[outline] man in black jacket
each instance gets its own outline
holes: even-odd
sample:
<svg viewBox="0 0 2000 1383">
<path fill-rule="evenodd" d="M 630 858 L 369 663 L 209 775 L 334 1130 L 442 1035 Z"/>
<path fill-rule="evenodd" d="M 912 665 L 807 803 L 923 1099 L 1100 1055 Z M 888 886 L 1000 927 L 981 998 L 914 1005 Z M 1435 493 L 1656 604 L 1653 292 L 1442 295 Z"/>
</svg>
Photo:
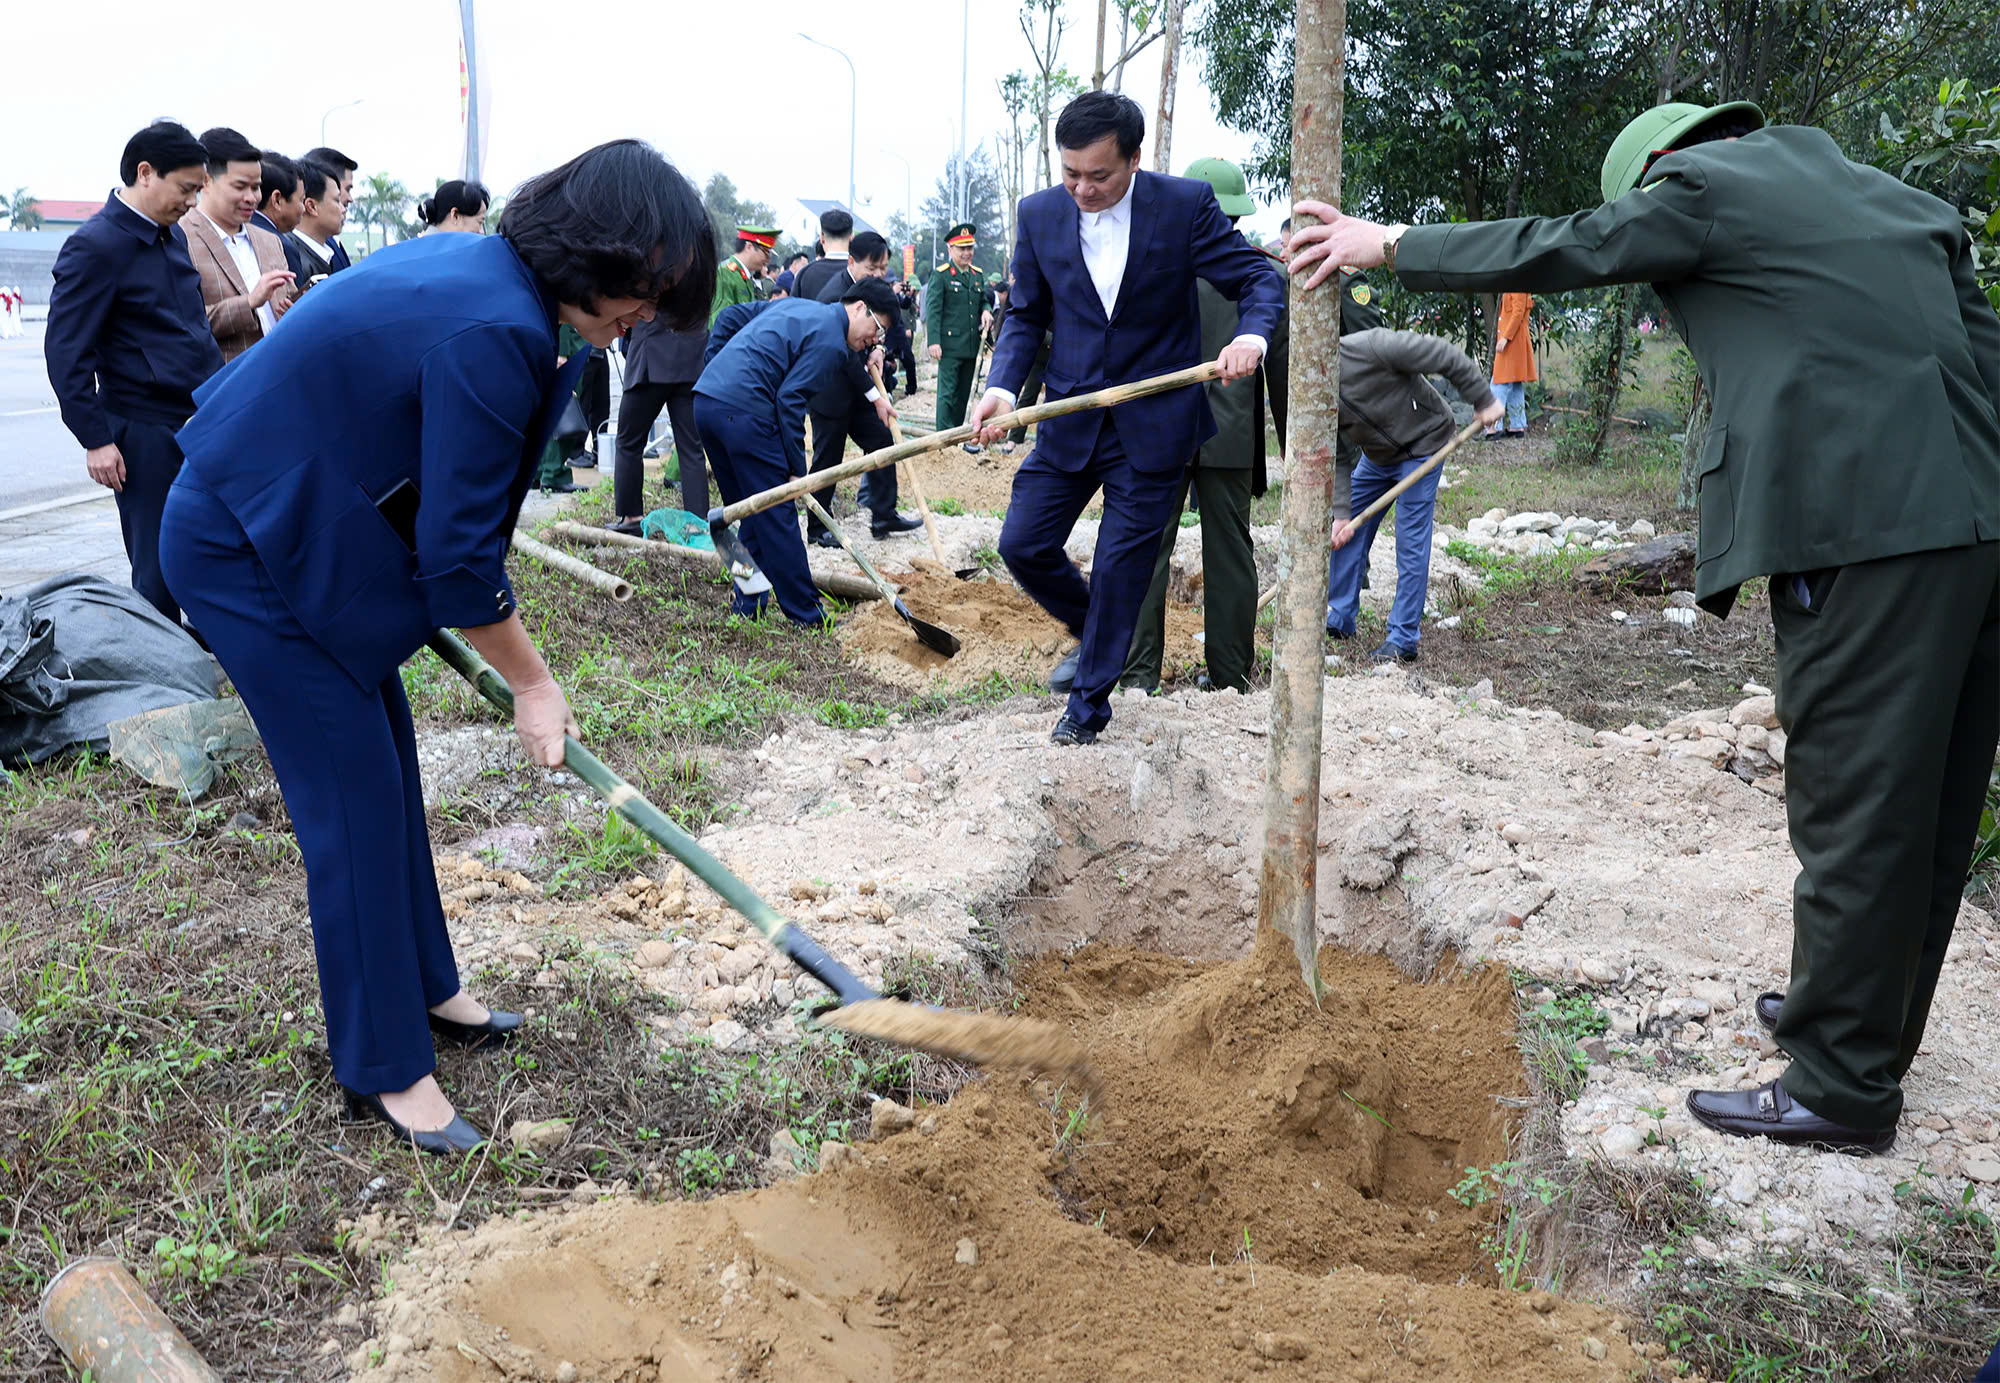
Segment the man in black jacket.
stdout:
<svg viewBox="0 0 2000 1383">
<path fill-rule="evenodd" d="M 354 179 L 359 164 L 340 151 L 322 146 L 307 151 L 300 161 L 308 161 L 322 165 L 332 171 L 337 181 L 339 198 L 343 210 L 352 204 Z M 336 239 L 329 243 L 332 254 L 330 273 L 341 271 L 351 266 L 351 261 L 343 245 Z"/>
<path fill-rule="evenodd" d="M 842 376 L 822 389 L 810 402 L 813 443 L 812 471 L 826 470 L 841 463 L 850 434 L 865 453 L 892 445 L 889 422 L 894 404 L 885 392 L 876 388 L 861 357 L 855 356 Z M 821 302 L 838 303 L 856 281 L 885 277 L 889 249 L 882 236 L 870 230 L 852 238 L 851 257 L 841 258 L 842 270 L 823 282 L 815 297 Z M 921 519 L 897 513 L 897 485 L 893 466 L 876 470 L 863 478 L 859 498 L 871 513 L 871 534 L 878 540 L 921 527 Z M 826 548 L 838 546 L 838 540 L 808 511 L 808 540 Z M 815 496 L 830 514 L 833 496 L 830 487 Z M 830 260 L 820 260 L 799 276 L 798 283 L 808 284 L 810 270 Z M 880 348 L 871 357 L 879 369 Z"/>
<path fill-rule="evenodd" d="M 224 363 L 203 306 L 199 276 L 176 224 L 194 206 L 206 181 L 207 154 L 200 142 L 183 126 L 162 120 L 133 135 L 121 155 L 121 182 L 100 211 L 64 241 L 56 260 L 44 352 L 48 374 L 66 425 L 84 448 L 90 477 L 115 492 L 134 587 L 168 618 L 179 622 L 180 610 L 161 575 L 158 552 L 161 513 L 183 458 L 174 433 L 194 413 L 193 391 Z"/>
<path fill-rule="evenodd" d="M 643 500 L 643 454 L 652 427 L 663 408 L 668 412 L 673 432 L 684 510 L 705 517 L 709 508 L 706 460 L 694 419 L 694 383 L 700 376 L 708 335 L 705 330 L 674 331 L 658 318 L 637 323 L 626 338 L 624 388 L 619 412 L 614 469 L 614 519 L 604 526 L 616 532 L 638 537 L 645 508 Z"/>
<path fill-rule="evenodd" d="M 854 236 L 854 222 L 851 213 L 840 207 L 834 207 L 821 214 L 820 220 L 822 256 L 796 271 L 790 295 L 809 301 L 821 301 L 823 291 L 828 283 L 839 279 L 848 268 L 852 241 Z"/>
</svg>

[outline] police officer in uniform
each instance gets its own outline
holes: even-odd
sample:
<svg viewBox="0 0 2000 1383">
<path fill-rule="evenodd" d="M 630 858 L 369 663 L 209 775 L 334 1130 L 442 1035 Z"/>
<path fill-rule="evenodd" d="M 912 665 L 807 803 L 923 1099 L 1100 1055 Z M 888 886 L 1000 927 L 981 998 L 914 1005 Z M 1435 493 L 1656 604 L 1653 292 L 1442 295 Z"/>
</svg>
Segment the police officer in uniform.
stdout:
<svg viewBox="0 0 2000 1383">
<path fill-rule="evenodd" d="M 925 293 L 925 312 L 929 357 L 938 363 L 935 427 L 941 431 L 959 426 L 963 421 L 982 340 L 992 324 L 989 290 L 984 272 L 972 262 L 977 243 L 973 225 L 961 222 L 947 231 L 948 263 L 938 265 Z M 977 442 L 966 444 L 966 451 L 979 451 Z"/>
<path fill-rule="evenodd" d="M 1327 221 L 1294 236 L 1291 267 L 1319 282 L 1336 263 L 1385 264 L 1416 290 L 1549 292 L 1650 280 L 1695 358 L 1715 409 L 1700 464 L 1696 600 L 1714 615 L 1727 616 L 1742 581 L 1768 574 L 1778 665 L 1778 718 L 1787 735 L 1787 813 L 1798 860 L 1790 991 L 1754 1005 L 1792 1062 L 1778 1079 L 1747 1091 L 1693 1091 L 1691 1115 L 1718 1132 L 1867 1153 L 1890 1148 L 1956 917 L 2000 726 L 2000 321 L 1975 282 L 1972 246 L 1956 209 L 1878 170 L 1852 162 L 1817 128 L 1773 126 L 1748 102 L 1709 108 L 1674 103 L 1641 114 L 1615 139 L 1602 168 L 1603 207 L 1569 217 L 1419 227 L 1379 226 L 1310 202 L 1297 209 Z"/>
<path fill-rule="evenodd" d="M 729 306 L 758 301 L 763 297 L 758 281 L 774 255 L 777 229 L 768 227 L 738 226 L 735 253 L 718 267 L 714 300 L 710 312 L 710 326 Z"/>
</svg>

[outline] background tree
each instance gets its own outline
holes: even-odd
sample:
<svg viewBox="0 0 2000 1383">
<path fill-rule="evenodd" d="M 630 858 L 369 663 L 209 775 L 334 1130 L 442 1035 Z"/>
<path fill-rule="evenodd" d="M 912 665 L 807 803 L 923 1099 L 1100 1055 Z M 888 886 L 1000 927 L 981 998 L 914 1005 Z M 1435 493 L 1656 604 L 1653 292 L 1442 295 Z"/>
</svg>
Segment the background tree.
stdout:
<svg viewBox="0 0 2000 1383">
<path fill-rule="evenodd" d="M 38 230 L 44 225 L 39 202 L 25 187 L 18 187 L 11 197 L 0 196 L 0 217 L 7 219 L 10 229 L 22 231 Z"/>
<path fill-rule="evenodd" d="M 1017 237 L 1016 207 L 1026 190 L 1027 145 L 1032 132 L 1029 121 L 1032 103 L 1032 85 L 1027 73 L 1017 70 L 998 83 L 999 91 L 1010 122 L 1007 141 L 1001 155 L 1002 205 L 1006 228 L 1006 244 L 1009 257 Z"/>
<path fill-rule="evenodd" d="M 1162 37 L 1166 29 L 1152 27 L 1161 14 L 1162 0 L 1098 0 L 1096 60 L 1091 83 L 1091 89 L 1121 91 L 1124 68 L 1139 52 Z M 1106 56 L 1107 14 L 1114 4 L 1119 16 L 1119 32 L 1108 66 Z"/>
<path fill-rule="evenodd" d="M 1019 14 L 1020 27 L 1030 47 L 1034 70 L 1030 78 L 1029 100 L 1038 132 L 1036 189 L 1050 186 L 1054 180 L 1051 170 L 1051 129 L 1055 109 L 1065 97 L 1082 89 L 1082 82 L 1057 60 L 1066 23 L 1062 16 L 1062 0 L 1026 0 Z"/>
<path fill-rule="evenodd" d="M 992 275 L 1004 276 L 1008 253 L 999 173 L 993 157 L 983 147 L 972 151 L 965 163 L 969 177 L 966 219 L 973 224 L 978 241 L 973 261 Z M 936 240 L 939 232 L 949 229 L 954 220 L 952 212 L 959 175 L 958 159 L 954 155 L 947 163 L 933 193 L 926 198 L 919 209 L 926 224 L 909 237 L 917 246 L 917 277 L 925 282 L 938 265 L 947 259 L 945 248 Z M 892 218 L 891 225 L 896 226 L 901 218 Z"/>
<path fill-rule="evenodd" d="M 350 211 L 350 216 L 360 221 L 364 231 L 364 248 L 369 241 L 368 228 L 379 226 L 382 230 L 384 247 L 390 242 L 390 230 L 407 231 L 408 218 L 413 206 L 413 198 L 404 184 L 385 173 L 378 172 L 370 175 L 357 189 Z"/>
<path fill-rule="evenodd" d="M 719 171 L 711 176 L 702 191 L 703 204 L 717 238 L 718 254 L 724 257 L 734 252 L 737 227 L 743 225 L 777 226 L 779 217 L 769 204 L 753 199 L 740 197 L 732 180 Z M 813 238 L 801 244 L 788 232 L 780 231 L 775 249 L 773 274 L 782 267 L 784 260 L 798 252 L 813 253 Z"/>
<path fill-rule="evenodd" d="M 1978 280 L 1992 303 L 2000 311 L 2000 85 L 1973 91 L 1965 78 L 1940 82 L 1932 109 L 1903 125 L 1882 116 L 1877 136 L 1877 162 L 1907 182 L 1954 204 L 1965 220 L 1978 260 Z"/>
</svg>

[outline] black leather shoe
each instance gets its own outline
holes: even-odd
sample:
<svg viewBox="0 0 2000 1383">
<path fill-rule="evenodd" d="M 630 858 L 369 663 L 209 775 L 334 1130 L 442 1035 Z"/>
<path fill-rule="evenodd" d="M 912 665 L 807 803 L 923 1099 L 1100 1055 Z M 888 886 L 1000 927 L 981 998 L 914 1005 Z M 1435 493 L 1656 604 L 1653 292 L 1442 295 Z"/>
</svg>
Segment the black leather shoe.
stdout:
<svg viewBox="0 0 2000 1383">
<path fill-rule="evenodd" d="M 475 1149 L 486 1141 L 485 1135 L 460 1115 L 455 1115 L 451 1123 L 439 1130 L 423 1131 L 409 1129 L 391 1116 L 378 1095 L 357 1093 L 342 1086 L 346 1118 L 351 1122 L 378 1121 L 386 1125 L 397 1140 L 410 1142 L 420 1151 L 435 1155 L 446 1156 Z"/>
<path fill-rule="evenodd" d="M 1377 662 L 1393 662 L 1405 664 L 1415 664 L 1418 660 L 1418 653 L 1416 649 L 1386 641 L 1370 652 L 1370 659 Z"/>
<path fill-rule="evenodd" d="M 808 541 L 816 546 L 832 549 L 838 549 L 841 545 L 838 539 L 828 530 L 821 530 L 811 536 Z"/>
<path fill-rule="evenodd" d="M 1697 1121 L 1714 1130 L 1736 1137 L 1765 1137 L 1781 1143 L 1810 1145 L 1858 1155 L 1885 1153 L 1894 1146 L 1896 1128 L 1876 1131 L 1862 1130 L 1839 1124 L 1812 1113 L 1794 1101 L 1776 1079 L 1748 1091 L 1692 1091 L 1686 1100 L 1688 1111 Z"/>
<path fill-rule="evenodd" d="M 1784 993 L 1768 992 L 1757 996 L 1753 1006 L 1756 1018 L 1766 1029 L 1775 1032 L 1778 1023 L 1785 997 Z"/>
<path fill-rule="evenodd" d="M 1059 720 L 1051 733 L 1050 739 L 1053 744 L 1067 746 L 1090 745 L 1096 742 L 1099 734 L 1097 730 L 1085 728 L 1065 713 Z"/>
<path fill-rule="evenodd" d="M 643 536 L 643 522 L 637 518 L 620 518 L 605 522 L 603 526 L 606 531 L 627 536 L 638 537 Z"/>
<path fill-rule="evenodd" d="M 1048 679 L 1048 688 L 1053 692 L 1066 694 L 1072 689 L 1080 666 L 1081 650 L 1080 645 L 1063 658 L 1051 672 Z"/>
<path fill-rule="evenodd" d="M 508 1041 L 521 1029 L 525 1018 L 519 1013 L 489 1010 L 489 1019 L 483 1024 L 465 1024 L 433 1014 L 428 1015 L 430 1027 L 433 1033 L 462 1048 L 475 1049 Z"/>
<path fill-rule="evenodd" d="M 1332 625 L 1326 625 L 1325 630 L 1326 635 L 1329 639 L 1339 642 L 1345 642 L 1354 638 L 1354 630 L 1344 630 Z"/>
<path fill-rule="evenodd" d="M 981 453 L 984 449 L 982 444 L 976 441 L 961 444 L 961 449 L 967 454 L 977 455 Z"/>
<path fill-rule="evenodd" d="M 871 535 L 878 540 L 883 540 L 896 534 L 909 532 L 922 528 L 923 524 L 921 517 L 898 514 L 887 520 L 871 522 Z"/>
<path fill-rule="evenodd" d="M 559 479 L 542 485 L 541 489 L 546 493 L 572 493 L 582 488 L 571 480 Z"/>
</svg>

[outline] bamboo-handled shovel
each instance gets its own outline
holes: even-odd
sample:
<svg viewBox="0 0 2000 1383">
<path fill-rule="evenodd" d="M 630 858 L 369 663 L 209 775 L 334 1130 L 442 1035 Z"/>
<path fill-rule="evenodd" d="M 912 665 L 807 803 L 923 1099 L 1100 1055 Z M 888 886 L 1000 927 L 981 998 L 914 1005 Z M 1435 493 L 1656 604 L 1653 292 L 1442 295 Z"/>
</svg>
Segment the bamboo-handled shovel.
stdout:
<svg viewBox="0 0 2000 1383">
<path fill-rule="evenodd" d="M 860 456 L 823 471 L 815 472 L 710 511 L 708 518 L 719 551 L 726 539 L 739 546 L 728 528 L 742 519 L 833 484 L 909 458 L 935 452 L 976 437 L 978 429 L 968 423 Z M 1209 362 L 1180 371 L 1016 410 L 990 419 L 986 427 L 1010 429 L 1077 412 L 1106 407 L 1220 378 L 1220 364 Z"/>
<path fill-rule="evenodd" d="M 1088 1096 L 1097 1096 L 1098 1084 L 1081 1048 L 1059 1028 L 1038 1021 L 935 1009 L 886 998 L 872 990 L 720 863 L 632 786 L 573 738 L 566 738 L 564 765 L 601 794 L 617 814 L 664 848 L 755 927 L 775 949 L 832 991 L 840 1006 L 818 1018 L 823 1025 L 980 1065 L 1044 1071 L 1075 1081 Z M 513 693 L 499 674 L 455 634 L 439 629 L 430 640 L 430 648 L 504 714 L 513 715 Z"/>
<path fill-rule="evenodd" d="M 840 545 L 876 586 L 898 615 L 911 627 L 919 642 L 947 657 L 954 656 L 962 646 L 960 641 L 947 630 L 917 618 L 902 600 L 896 587 L 880 575 L 872 565 L 854 548 L 830 515 L 814 495 L 808 493 L 802 497 L 805 505 L 833 535 Z"/>
<path fill-rule="evenodd" d="M 1427 460 L 1372 503 L 1360 514 L 1338 522 L 1356 528 L 1383 512 L 1401 495 L 1423 477 L 1438 467 L 1461 444 L 1480 432 L 1484 425 L 1476 420 L 1463 428 Z M 1260 611 L 1274 598 L 1279 586 L 1275 583 L 1259 596 L 1256 609 Z M 1332 536 L 1329 532 L 1328 545 L 1330 550 Z"/>
<path fill-rule="evenodd" d="M 916 461 L 912 458 L 907 465 L 913 495 L 935 559 L 940 567 L 950 569 L 944 554 L 931 510 L 928 504 Z M 904 441 L 900 420 L 892 408 L 889 426 L 894 445 L 901 445 Z M 879 369 L 871 363 L 869 370 L 876 388 L 887 395 Z M 979 571 L 977 567 L 970 569 L 955 569 L 954 573 L 960 581 L 968 579 Z"/>
</svg>

